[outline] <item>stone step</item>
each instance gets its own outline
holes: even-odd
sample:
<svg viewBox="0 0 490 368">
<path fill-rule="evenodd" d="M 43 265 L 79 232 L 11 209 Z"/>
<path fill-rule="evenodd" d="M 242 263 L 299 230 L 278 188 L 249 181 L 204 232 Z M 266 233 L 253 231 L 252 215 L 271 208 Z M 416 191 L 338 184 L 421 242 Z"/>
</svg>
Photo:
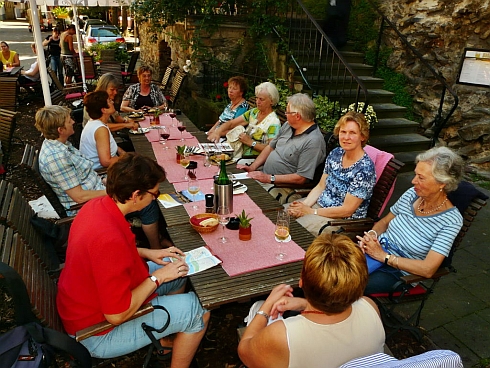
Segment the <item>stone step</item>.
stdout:
<svg viewBox="0 0 490 368">
<path fill-rule="evenodd" d="M 341 85 L 347 81 L 349 84 L 352 78 L 346 78 L 343 76 L 333 76 L 333 77 L 320 74 L 321 75 L 316 75 L 311 78 L 309 78 L 310 84 L 317 85 L 321 85 L 325 82 L 333 86 L 337 85 Z M 380 78 L 373 77 L 368 75 L 357 76 L 367 89 L 383 89 L 384 84 L 384 80 Z M 295 76 L 295 81 L 301 81 L 301 77 L 298 75 Z"/>
<path fill-rule="evenodd" d="M 369 144 L 379 149 L 392 153 L 405 152 L 420 151 L 427 150 L 430 146 L 431 140 L 419 134 L 413 133 L 409 133 L 407 134 L 402 134 L 386 135 L 374 136 L 370 137 Z"/>
<path fill-rule="evenodd" d="M 308 48 L 298 47 L 296 50 L 296 45 L 292 44 L 291 46 L 294 51 L 294 56 L 297 61 L 307 60 L 311 57 L 318 56 L 309 46 Z M 344 60 L 349 63 L 364 63 L 364 54 L 359 52 L 351 51 L 342 51 L 341 54 Z M 332 52 L 328 55 L 327 60 L 330 60 L 336 55 Z"/>
<path fill-rule="evenodd" d="M 404 163 L 405 165 L 401 168 L 400 172 L 412 172 L 415 168 L 415 159 L 418 154 L 423 152 L 426 150 L 424 150 L 420 151 L 398 152 L 393 153 L 396 159 Z"/>
<path fill-rule="evenodd" d="M 393 118 L 397 118 L 404 117 L 407 111 L 407 108 L 391 103 L 370 103 L 377 115 L 378 119 Z"/>
<path fill-rule="evenodd" d="M 378 117 L 378 122 L 375 127 L 370 133 L 370 136 L 377 136 L 389 134 L 401 134 L 416 133 L 419 127 L 419 123 L 403 118 L 385 118 L 379 119 Z"/>
<path fill-rule="evenodd" d="M 322 63 L 322 64 L 316 61 L 312 61 L 308 62 L 297 62 L 303 69 L 303 73 L 308 76 L 313 80 L 319 75 L 323 75 L 328 76 L 333 75 L 337 75 L 338 71 L 344 70 L 344 65 L 337 63 L 330 64 L 326 65 Z M 373 67 L 367 64 L 359 63 L 350 63 L 349 66 L 353 72 L 355 74 L 359 76 L 372 76 Z"/>
</svg>

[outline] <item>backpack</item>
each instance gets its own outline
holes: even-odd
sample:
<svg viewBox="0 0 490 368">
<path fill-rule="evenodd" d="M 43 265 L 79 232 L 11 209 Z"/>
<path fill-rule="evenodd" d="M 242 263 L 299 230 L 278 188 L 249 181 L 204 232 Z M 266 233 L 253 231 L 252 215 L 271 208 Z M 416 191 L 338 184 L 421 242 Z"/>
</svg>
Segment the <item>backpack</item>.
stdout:
<svg viewBox="0 0 490 368">
<path fill-rule="evenodd" d="M 58 352 L 65 352 L 70 361 L 71 367 L 91 367 L 91 359 L 90 355 L 83 345 L 79 344 L 75 340 L 64 334 L 51 329 L 45 328 L 35 322 L 31 322 L 24 325 L 19 326 L 4 334 L 0 335 L 0 367 L 5 368 L 48 368 Z"/>
</svg>

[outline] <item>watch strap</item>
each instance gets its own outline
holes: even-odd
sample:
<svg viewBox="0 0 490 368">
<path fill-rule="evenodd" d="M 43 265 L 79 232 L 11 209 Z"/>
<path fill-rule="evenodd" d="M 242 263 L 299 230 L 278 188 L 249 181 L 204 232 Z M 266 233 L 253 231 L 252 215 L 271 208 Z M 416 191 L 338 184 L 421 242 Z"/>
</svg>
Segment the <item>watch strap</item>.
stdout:
<svg viewBox="0 0 490 368">
<path fill-rule="evenodd" d="M 256 315 L 260 315 L 264 316 L 268 321 L 270 317 L 270 315 L 265 312 L 261 310 L 260 310 L 256 312 Z"/>
<path fill-rule="evenodd" d="M 388 265 L 388 262 L 391 256 L 392 255 L 388 253 L 385 255 L 384 264 L 387 265 Z"/>
<path fill-rule="evenodd" d="M 160 284 L 158 280 L 155 276 L 151 275 L 150 274 L 149 279 L 152 281 L 156 284 L 157 288 L 161 285 Z"/>
</svg>

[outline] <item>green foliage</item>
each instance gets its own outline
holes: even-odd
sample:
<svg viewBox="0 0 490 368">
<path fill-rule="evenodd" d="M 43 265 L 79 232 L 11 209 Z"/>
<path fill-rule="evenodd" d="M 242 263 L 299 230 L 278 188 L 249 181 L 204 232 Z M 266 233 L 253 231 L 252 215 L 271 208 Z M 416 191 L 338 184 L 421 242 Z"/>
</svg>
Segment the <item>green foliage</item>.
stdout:
<svg viewBox="0 0 490 368">
<path fill-rule="evenodd" d="M 280 96 L 279 101 L 277 105 L 277 107 L 283 109 L 281 110 L 286 110 L 287 104 L 287 98 L 292 94 L 291 90 L 289 86 L 289 82 L 284 79 L 280 79 L 279 78 L 275 79 L 269 79 L 270 82 L 274 84 L 277 88 Z"/>
<path fill-rule="evenodd" d="M 316 110 L 316 120 L 319 126 L 323 131 L 328 132 L 332 131 L 339 118 L 335 116 L 336 114 L 336 104 L 334 101 L 330 101 L 327 96 L 318 96 L 313 99 Z"/>
<path fill-rule="evenodd" d="M 373 129 L 377 123 L 378 122 L 377 115 L 372 106 L 368 105 L 368 106 L 364 114 L 366 120 L 369 124 L 369 129 Z M 349 111 L 356 111 L 361 113 L 364 108 L 365 103 L 363 102 L 358 102 L 356 110 L 356 105 L 357 104 L 353 103 L 346 109 L 341 110 L 343 115 Z"/>
<path fill-rule="evenodd" d="M 313 17 L 318 20 L 322 20 L 326 18 L 327 14 L 327 12 L 328 0 L 302 0 L 303 3 Z"/>
<path fill-rule="evenodd" d="M 120 43 L 115 42 L 105 43 L 106 44 L 96 43 L 91 47 L 84 50 L 93 57 L 94 61 L 100 61 L 101 57 L 101 50 L 114 49 L 115 51 L 115 60 L 120 62 L 120 63 L 124 64 L 129 62 L 130 57 L 126 49 L 120 48 Z"/>
<path fill-rule="evenodd" d="M 240 225 L 242 228 L 246 228 L 250 227 L 250 223 L 253 218 L 249 218 L 248 215 L 247 213 L 246 215 L 244 208 L 241 213 L 235 216 L 239 219 Z"/>
<path fill-rule="evenodd" d="M 55 17 L 58 18 L 65 18 L 69 17 L 69 9 L 65 7 L 55 7 L 52 11 Z"/>
<path fill-rule="evenodd" d="M 177 154 L 182 155 L 185 153 L 186 145 L 180 146 L 176 145 L 178 146 L 175 146 L 175 148 L 177 152 Z"/>
<path fill-rule="evenodd" d="M 367 0 L 353 0 L 352 3 L 349 23 L 348 36 L 350 41 L 353 41 L 354 45 L 354 50 L 363 52 L 367 52 L 369 48 L 373 47 L 377 39 L 379 31 L 379 16 Z M 375 4 L 376 0 L 374 0 Z"/>
</svg>

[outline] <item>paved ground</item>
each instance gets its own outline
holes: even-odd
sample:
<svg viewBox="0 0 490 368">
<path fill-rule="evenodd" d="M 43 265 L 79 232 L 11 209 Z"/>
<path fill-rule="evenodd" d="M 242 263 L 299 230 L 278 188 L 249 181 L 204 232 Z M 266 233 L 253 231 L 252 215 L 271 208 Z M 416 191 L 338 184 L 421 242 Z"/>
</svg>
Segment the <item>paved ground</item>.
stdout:
<svg viewBox="0 0 490 368">
<path fill-rule="evenodd" d="M 441 348 L 453 350 L 461 355 L 466 367 L 472 367 L 482 359 L 490 357 L 490 252 L 488 220 L 490 216 L 490 205 L 481 210 L 454 259 L 454 265 L 458 272 L 442 279 L 423 311 L 421 325 L 428 331 L 430 339 Z M 9 43 L 11 49 L 19 52 L 22 66 L 29 67 L 34 58 L 30 49 L 30 44 L 33 40 L 33 35 L 27 31 L 27 23 L 22 21 L 0 21 L 0 39 Z M 412 173 L 406 173 L 399 176 L 392 202 L 411 186 Z M 47 36 L 49 32 L 43 32 L 43 38 Z M 489 196 L 490 192 L 486 191 Z"/>
</svg>

